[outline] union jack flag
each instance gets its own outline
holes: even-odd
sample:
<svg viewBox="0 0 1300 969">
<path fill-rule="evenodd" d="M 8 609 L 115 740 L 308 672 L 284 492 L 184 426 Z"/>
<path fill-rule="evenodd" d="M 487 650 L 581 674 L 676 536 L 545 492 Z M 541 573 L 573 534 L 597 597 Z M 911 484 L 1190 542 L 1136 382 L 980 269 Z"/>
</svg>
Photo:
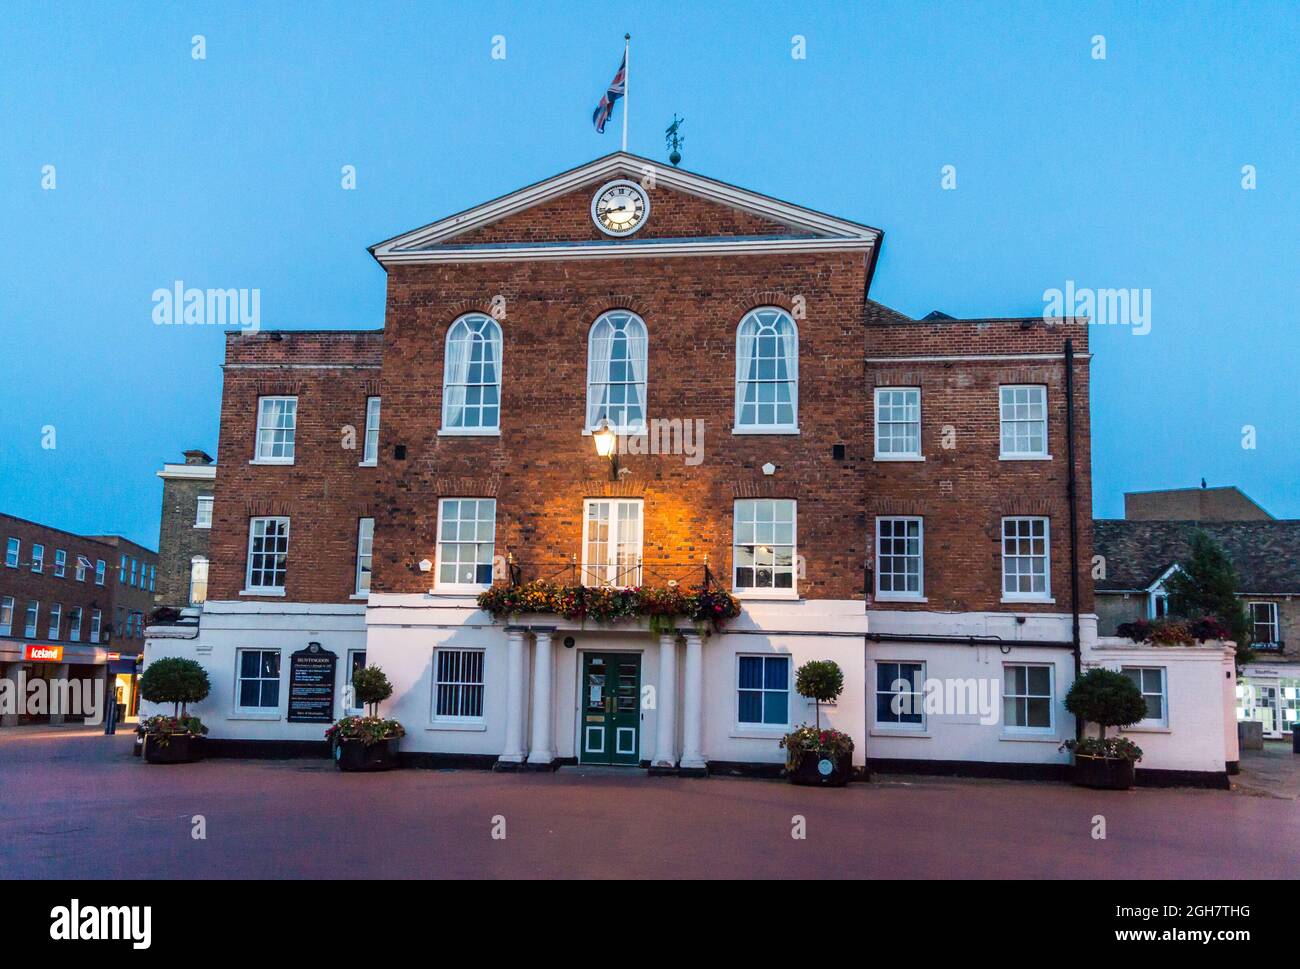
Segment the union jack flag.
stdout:
<svg viewBox="0 0 1300 969">
<path fill-rule="evenodd" d="M 603 133 L 605 125 L 611 115 L 615 102 L 625 94 L 626 88 L 626 61 L 627 55 L 626 51 L 619 67 L 605 94 L 601 99 L 593 114 L 593 125 L 598 133 Z"/>
</svg>

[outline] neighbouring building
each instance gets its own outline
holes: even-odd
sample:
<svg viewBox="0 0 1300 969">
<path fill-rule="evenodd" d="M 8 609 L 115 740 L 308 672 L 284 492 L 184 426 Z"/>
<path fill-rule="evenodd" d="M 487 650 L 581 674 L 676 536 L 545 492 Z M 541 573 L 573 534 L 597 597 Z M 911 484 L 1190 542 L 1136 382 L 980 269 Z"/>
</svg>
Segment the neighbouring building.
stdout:
<svg viewBox="0 0 1300 969">
<path fill-rule="evenodd" d="M 1096 581 L 1099 632 L 1110 636 L 1123 623 L 1167 614 L 1166 580 L 1189 555 L 1192 536 L 1201 529 L 1223 548 L 1238 572 L 1240 595 L 1250 622 L 1254 659 L 1241 668 L 1237 692 L 1236 719 L 1262 721 L 1266 736 L 1279 737 L 1300 719 L 1300 663 L 1296 655 L 1300 637 L 1300 520 L 1278 520 L 1234 487 L 1203 489 L 1183 489 L 1125 495 L 1126 515 L 1139 514 L 1139 520 L 1099 520 L 1095 522 L 1095 550 L 1104 564 L 1104 575 Z M 1173 514 L 1198 514 L 1198 518 L 1163 520 L 1152 517 L 1161 510 Z"/>
<path fill-rule="evenodd" d="M 184 452 L 184 463 L 166 463 L 157 474 L 163 481 L 162 513 L 159 532 L 158 575 L 152 602 L 157 606 L 185 609 L 203 604 L 206 596 L 216 468 L 212 457 L 202 450 L 192 449 Z"/>
<path fill-rule="evenodd" d="M 813 717 L 812 703 L 795 693 L 795 670 L 809 659 L 833 659 L 845 672 L 845 692 L 821 717 L 854 738 L 857 767 L 1062 777 L 1075 726 L 1062 701 L 1079 668 L 1102 664 L 1128 670 L 1148 692 L 1145 779 L 1226 783 L 1225 763 L 1236 759 L 1222 646 L 1169 653 L 1098 636 L 1092 591 L 1088 323 L 1077 320 L 909 318 L 869 298 L 881 231 L 619 152 L 371 247 L 388 278 L 384 329 L 228 334 L 207 593 L 197 627 L 151 626 L 147 657 L 190 655 L 208 667 L 215 689 L 196 710 L 210 727 L 214 748 L 320 746 L 324 724 L 352 705 L 350 672 L 366 663 L 384 668 L 396 690 L 382 711 L 407 725 L 402 750 L 410 762 L 546 769 L 571 762 L 638 765 L 656 772 L 778 771 L 782 734 Z M 573 621 L 534 612 L 496 621 L 475 599 L 494 583 L 550 579 L 587 587 L 697 585 L 707 576 L 733 590 L 744 608 L 723 630 Z M 335 657 L 336 677 L 300 689 L 299 658 Z M 619 437 L 614 461 L 595 453 L 610 431 Z"/>
<path fill-rule="evenodd" d="M 59 679 L 114 679 L 113 691 L 129 716 L 136 715 L 136 667 L 144 645 L 144 628 L 149 609 L 149 590 L 156 581 L 156 553 L 118 536 L 83 536 L 0 513 L 0 539 L 5 543 L 3 564 L 0 568 L 0 671 L 11 682 Z M 0 713 L 0 727 L 31 721 L 64 722 L 61 714 Z"/>
</svg>

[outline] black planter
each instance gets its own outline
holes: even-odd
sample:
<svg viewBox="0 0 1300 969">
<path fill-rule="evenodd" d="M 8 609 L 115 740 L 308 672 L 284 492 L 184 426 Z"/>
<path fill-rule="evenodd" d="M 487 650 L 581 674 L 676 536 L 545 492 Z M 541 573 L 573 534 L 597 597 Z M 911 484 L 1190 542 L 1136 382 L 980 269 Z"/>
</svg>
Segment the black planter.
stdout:
<svg viewBox="0 0 1300 969">
<path fill-rule="evenodd" d="M 1118 759 L 1106 759 L 1082 755 L 1075 753 L 1072 782 L 1077 785 L 1095 789 L 1116 790 L 1127 790 L 1133 788 L 1135 781 L 1135 766 L 1133 761 Z"/>
<path fill-rule="evenodd" d="M 851 751 L 833 759 L 830 755 L 819 755 L 814 752 L 805 751 L 797 768 L 793 771 L 787 773 L 787 778 L 792 784 L 811 786 L 841 787 L 846 785 L 852 777 L 852 756 Z"/>
<path fill-rule="evenodd" d="M 337 768 L 342 771 L 381 771 L 393 769 L 398 766 L 398 752 L 399 738 L 392 738 L 369 745 L 364 744 L 361 740 L 345 739 L 335 744 L 333 751 L 334 760 Z"/>
<path fill-rule="evenodd" d="M 166 743 L 158 734 L 145 734 L 143 748 L 143 755 L 146 762 L 154 764 L 171 764 L 195 762 L 202 759 L 204 737 L 190 734 L 173 734 L 166 737 Z"/>
</svg>

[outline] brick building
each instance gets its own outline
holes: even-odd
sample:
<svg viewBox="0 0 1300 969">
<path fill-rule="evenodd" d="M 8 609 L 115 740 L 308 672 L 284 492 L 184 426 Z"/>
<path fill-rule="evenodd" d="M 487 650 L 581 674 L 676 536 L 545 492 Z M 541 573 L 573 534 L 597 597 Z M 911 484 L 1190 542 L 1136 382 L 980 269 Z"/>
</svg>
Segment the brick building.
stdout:
<svg viewBox="0 0 1300 969">
<path fill-rule="evenodd" d="M 237 334 L 228 336 L 208 593 L 199 630 L 151 629 L 150 655 L 193 655 L 210 668 L 216 688 L 204 711 L 217 741 L 319 742 L 322 725 L 295 717 L 288 697 L 292 654 L 313 644 L 339 657 L 334 715 L 348 707 L 347 674 L 365 661 L 383 667 L 396 688 L 384 711 L 408 726 L 402 749 L 416 762 L 548 766 L 571 762 L 642 764 L 657 771 L 774 770 L 782 763 L 781 734 L 812 717 L 812 705 L 794 691 L 795 669 L 809 659 L 834 659 L 846 673 L 844 695 L 822 718 L 853 736 L 859 766 L 1061 773 L 1067 760 L 1056 746 L 1075 731 L 1063 694 L 1098 642 L 1087 563 L 1091 542 L 1087 324 L 1083 320 L 912 320 L 869 299 L 881 231 L 619 152 L 371 248 L 389 276 L 384 330 Z M 741 598 L 742 614 L 720 631 L 570 621 L 538 613 L 495 622 L 474 599 L 489 583 L 546 579 L 588 586 L 699 584 L 706 571 Z M 932 680 L 983 678 L 1005 694 L 982 722 L 975 711 L 931 716 L 910 706 Z M 1223 706 L 1177 733 L 1185 748 L 1152 768 L 1223 774 Z M 595 448 L 611 432 L 618 441 L 614 464 Z"/>
<path fill-rule="evenodd" d="M 5 556 L 0 571 L 0 662 L 5 678 L 16 682 L 20 673 L 29 681 L 56 678 L 115 678 L 128 714 L 134 714 L 136 658 L 143 652 L 145 620 L 149 609 L 149 590 L 156 577 L 156 554 L 118 536 L 83 536 L 0 513 L 0 540 L 4 541 Z M 14 711 L 0 714 L 0 726 L 9 726 L 31 718 Z M 61 715 L 35 717 L 61 722 Z"/>
<path fill-rule="evenodd" d="M 201 605 L 206 597 L 209 556 L 209 538 L 212 524 L 216 467 L 211 456 L 200 449 L 184 451 L 184 462 L 179 464 L 167 463 L 157 474 L 163 481 L 162 515 L 160 523 L 157 584 L 153 596 L 154 605 L 178 608 Z"/>
</svg>

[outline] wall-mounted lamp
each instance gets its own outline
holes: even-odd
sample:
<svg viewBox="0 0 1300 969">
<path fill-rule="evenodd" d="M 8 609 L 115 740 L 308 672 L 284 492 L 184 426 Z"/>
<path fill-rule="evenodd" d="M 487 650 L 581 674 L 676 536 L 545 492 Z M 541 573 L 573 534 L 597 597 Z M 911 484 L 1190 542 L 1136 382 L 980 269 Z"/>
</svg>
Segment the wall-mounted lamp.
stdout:
<svg viewBox="0 0 1300 969">
<path fill-rule="evenodd" d="M 609 458 L 611 479 L 617 482 L 619 474 L 617 447 L 617 434 L 606 419 L 602 418 L 593 433 L 592 437 L 598 456 Z"/>
</svg>

